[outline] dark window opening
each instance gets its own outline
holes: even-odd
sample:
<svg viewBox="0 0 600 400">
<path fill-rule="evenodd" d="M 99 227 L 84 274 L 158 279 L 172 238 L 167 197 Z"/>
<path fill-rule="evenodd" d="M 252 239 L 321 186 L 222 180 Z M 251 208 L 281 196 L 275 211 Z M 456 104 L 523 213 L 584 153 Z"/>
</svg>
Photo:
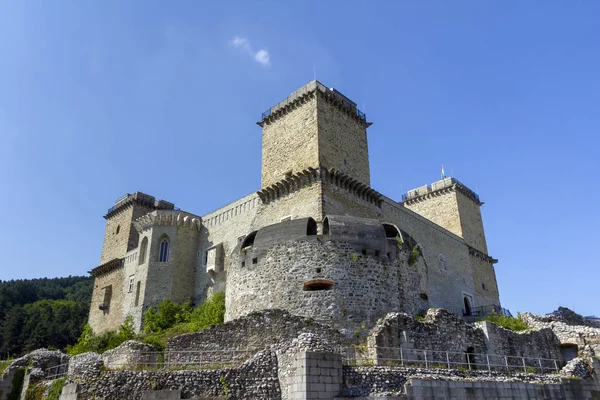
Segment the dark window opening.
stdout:
<svg viewBox="0 0 600 400">
<path fill-rule="evenodd" d="M 380 256 L 380 250 L 375 250 L 375 256 L 378 257 Z"/>
<path fill-rule="evenodd" d="M 565 362 L 568 362 L 572 360 L 578 356 L 578 346 L 575 344 L 566 344 L 561 346 L 562 355 L 563 355 Z"/>
<path fill-rule="evenodd" d="M 252 260 L 252 264 L 257 264 L 258 260 L 258 258 L 253 258 Z"/>
<path fill-rule="evenodd" d="M 322 268 L 316 268 L 316 273 L 321 273 L 322 272 Z"/>
<path fill-rule="evenodd" d="M 419 295 L 421 299 L 426 300 L 428 300 L 428 295 L 425 293 L 420 293 L 420 295 Z"/>
<path fill-rule="evenodd" d="M 326 216 L 323 221 L 323 234 L 326 235 L 330 234 L 329 220 Z"/>
<path fill-rule="evenodd" d="M 317 224 L 315 220 L 311 218 L 309 218 L 307 225 L 307 235 L 317 235 Z"/>
<path fill-rule="evenodd" d="M 304 291 L 311 291 L 330 290 L 333 288 L 334 282 L 330 280 L 320 279 L 316 279 L 314 280 L 308 281 L 304 283 L 303 288 Z"/>
<path fill-rule="evenodd" d="M 139 304 L 140 293 L 141 287 L 141 283 L 139 280 L 137 283 L 135 299 L 135 306 L 136 308 Z"/>
<path fill-rule="evenodd" d="M 256 235 L 258 231 L 254 231 L 247 235 L 243 241 L 241 248 L 242 250 L 249 247 L 253 246 Z"/>
<path fill-rule="evenodd" d="M 169 242 L 167 238 L 163 238 L 160 244 L 159 258 L 158 262 L 166 262 L 168 261 L 169 247 Z"/>
<path fill-rule="evenodd" d="M 388 252 L 387 255 L 388 259 L 391 260 L 392 260 L 392 256 L 390 252 Z"/>
<path fill-rule="evenodd" d="M 120 225 L 118 225 L 116 229 L 116 232 L 114 233 L 119 234 L 120 230 Z"/>
<path fill-rule="evenodd" d="M 472 312 L 471 302 L 470 302 L 469 298 L 465 296 L 464 299 L 464 307 L 465 307 L 463 311 L 465 316 L 471 316 Z"/>
<path fill-rule="evenodd" d="M 484 283 L 482 283 L 482 289 L 485 290 L 486 290 L 486 287 Z"/>
<path fill-rule="evenodd" d="M 245 267 L 245 262 L 244 260 L 241 264 L 241 267 Z"/>
<path fill-rule="evenodd" d="M 362 255 L 365 256 L 367 255 L 367 250 L 366 249 L 362 249 Z"/>
<path fill-rule="evenodd" d="M 399 236 L 401 237 L 401 235 L 399 231 L 394 225 L 388 224 L 383 224 L 386 236 L 389 239 L 394 239 Z"/>
<path fill-rule="evenodd" d="M 466 359 L 469 369 L 476 369 L 475 354 L 474 355 L 475 352 L 473 347 L 468 347 L 465 353 Z"/>
</svg>

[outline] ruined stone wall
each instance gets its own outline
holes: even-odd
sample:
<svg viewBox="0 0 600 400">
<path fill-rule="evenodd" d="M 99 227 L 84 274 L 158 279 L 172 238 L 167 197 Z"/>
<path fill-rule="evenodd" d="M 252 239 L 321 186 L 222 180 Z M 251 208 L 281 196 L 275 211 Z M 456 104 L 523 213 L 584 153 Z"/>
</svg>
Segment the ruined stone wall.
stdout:
<svg viewBox="0 0 600 400">
<path fill-rule="evenodd" d="M 274 348 L 284 348 L 301 334 L 310 332 L 326 339 L 334 345 L 343 343 L 345 339 L 341 334 L 331 327 L 317 322 L 309 318 L 291 315 L 288 311 L 273 309 L 253 313 L 225 323 L 211 327 L 199 332 L 180 335 L 170 338 L 166 347 L 166 352 L 173 354 L 180 352 L 195 351 L 235 350 Z"/>
<path fill-rule="evenodd" d="M 100 398 L 107 400 L 140 400 L 146 391 L 175 390 L 180 391 L 180 396 L 185 399 L 218 397 L 232 399 L 281 399 L 281 393 L 277 373 L 277 362 L 275 354 L 270 351 L 259 352 L 255 357 L 236 368 L 205 370 L 153 370 L 139 371 L 117 370 L 106 370 L 102 368 L 103 364 L 99 356 L 89 353 L 74 358 L 70 364 L 67 384 L 76 383 L 76 398 L 83 400 Z"/>
<path fill-rule="evenodd" d="M 394 355 L 399 355 L 397 348 L 426 350 L 459 353 L 450 361 L 464 362 L 464 354 L 469 347 L 472 353 L 485 353 L 485 337 L 482 331 L 467 324 L 461 319 L 443 309 L 430 309 L 422 321 L 417 320 L 413 316 L 402 313 L 393 313 L 389 314 L 378 322 L 369 335 L 367 342 L 370 351 L 374 352 L 373 357 L 384 359 Z M 430 361 L 435 360 L 430 354 Z"/>
<path fill-rule="evenodd" d="M 307 98 L 305 102 L 296 106 L 288 112 L 273 121 L 264 123 L 262 138 L 262 188 L 271 185 L 283 179 L 288 172 L 296 173 L 310 167 L 315 168 L 319 166 L 319 147 L 317 117 L 317 99 L 314 93 Z"/>
<path fill-rule="evenodd" d="M 319 94 L 317 98 L 319 165 L 329 169 L 333 168 L 365 184 L 370 187 L 370 178 L 367 137 L 366 127 L 363 121 L 358 120 L 347 112 L 341 110 L 329 100 Z"/>
<path fill-rule="evenodd" d="M 488 322 L 483 322 L 476 327 L 484 333 L 486 340 L 486 350 L 487 354 L 504 355 L 514 357 L 537 358 L 558 360 L 561 367 L 564 360 L 560 350 L 560 343 L 558 339 L 551 329 L 546 328 L 533 330 L 525 332 L 516 332 L 500 327 L 495 324 Z M 554 363 L 543 362 L 542 365 L 552 367 Z"/>
<path fill-rule="evenodd" d="M 543 316 L 539 316 L 524 312 L 521 316 L 527 324 L 538 329 L 550 329 L 558 339 L 561 344 L 566 345 L 577 345 L 580 353 L 589 356 L 600 356 L 600 327 L 596 326 L 595 322 L 590 321 L 575 313 L 568 309 L 560 307 L 558 310 L 551 314 Z"/>
<path fill-rule="evenodd" d="M 89 314 L 88 323 L 95 333 L 101 333 L 109 330 L 113 330 L 121 324 L 125 317 L 123 314 L 123 284 L 125 280 L 124 272 L 124 268 L 119 268 L 108 273 L 95 278 Z M 99 304 L 104 304 L 105 298 L 105 287 L 111 287 L 111 294 L 109 308 L 105 310 L 99 310 Z"/>
<path fill-rule="evenodd" d="M 399 348 L 407 349 L 404 355 L 408 360 L 416 357 L 420 360 L 420 354 L 409 352 L 413 349 L 433 351 L 428 357 L 430 363 L 446 363 L 446 354 L 434 354 L 434 352 L 449 352 L 449 362 L 465 363 L 467 348 L 474 354 L 469 362 L 478 364 L 479 368 L 485 368 L 489 365 L 496 370 L 503 370 L 507 363 L 513 369 L 523 366 L 530 369 L 550 371 L 562 367 L 564 361 L 561 353 L 559 340 L 550 329 L 535 329 L 524 332 L 514 332 L 488 322 L 470 324 L 443 309 L 430 309 L 422 322 L 409 314 L 390 313 L 378 323 L 369 335 L 367 341 L 370 357 L 376 360 L 401 359 Z"/>
</svg>

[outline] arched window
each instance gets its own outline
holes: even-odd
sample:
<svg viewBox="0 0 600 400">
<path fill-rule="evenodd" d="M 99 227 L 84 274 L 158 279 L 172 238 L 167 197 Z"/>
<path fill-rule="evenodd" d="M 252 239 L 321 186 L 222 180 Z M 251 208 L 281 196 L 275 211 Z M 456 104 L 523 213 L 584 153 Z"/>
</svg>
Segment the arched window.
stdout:
<svg viewBox="0 0 600 400">
<path fill-rule="evenodd" d="M 439 257 L 439 264 L 440 270 L 445 271 L 446 271 L 446 260 L 444 255 L 442 254 L 440 254 Z"/>
<path fill-rule="evenodd" d="M 144 237 L 141 243 L 139 253 L 139 258 L 138 256 L 139 264 L 137 265 L 142 265 L 145 261 L 147 251 L 148 243 L 148 238 L 146 237 Z"/>
<path fill-rule="evenodd" d="M 160 243 L 159 260 L 159 262 L 166 262 L 168 261 L 169 249 L 169 241 L 167 238 L 163 238 Z"/>
<path fill-rule="evenodd" d="M 330 230 L 329 221 L 328 217 L 325 217 L 323 221 L 323 234 L 326 235 L 330 234 Z"/>
<path fill-rule="evenodd" d="M 246 248 L 253 246 L 256 235 L 258 231 L 253 231 L 245 237 L 244 241 L 242 243 L 241 248 L 242 250 Z"/>
</svg>

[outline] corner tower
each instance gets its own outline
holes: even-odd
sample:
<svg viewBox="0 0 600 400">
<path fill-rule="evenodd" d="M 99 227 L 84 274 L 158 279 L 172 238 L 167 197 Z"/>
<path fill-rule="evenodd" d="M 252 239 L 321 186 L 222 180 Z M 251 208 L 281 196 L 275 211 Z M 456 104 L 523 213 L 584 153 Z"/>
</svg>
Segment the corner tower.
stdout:
<svg viewBox="0 0 600 400">
<path fill-rule="evenodd" d="M 371 125 L 366 120 L 365 114 L 358 109 L 355 103 L 335 89 L 327 87 L 315 80 L 297 90 L 286 99 L 264 113 L 259 124 L 263 129 L 262 138 L 262 188 L 276 184 L 282 180 L 308 169 L 325 168 L 330 171 L 336 170 L 370 187 L 370 176 L 366 128 Z"/>
<path fill-rule="evenodd" d="M 484 254 L 488 252 L 483 225 L 480 206 L 484 204 L 476 193 L 454 178 L 447 178 L 410 191 L 403 198 L 403 203 L 405 207 L 415 212 L 455 234 L 463 238 L 468 245 Z"/>
</svg>

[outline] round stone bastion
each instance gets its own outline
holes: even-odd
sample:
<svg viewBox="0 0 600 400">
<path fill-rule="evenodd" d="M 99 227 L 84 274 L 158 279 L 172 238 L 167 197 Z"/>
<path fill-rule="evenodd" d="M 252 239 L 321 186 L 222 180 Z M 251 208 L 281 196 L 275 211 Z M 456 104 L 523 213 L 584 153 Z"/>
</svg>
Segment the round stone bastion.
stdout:
<svg viewBox="0 0 600 400">
<path fill-rule="evenodd" d="M 390 312 L 406 311 L 413 312 L 417 309 L 427 308 L 418 294 L 420 284 L 419 269 L 411 268 L 412 273 L 405 268 L 407 260 L 406 240 L 396 240 L 402 232 L 392 230 L 377 220 L 345 216 L 327 216 L 323 222 L 323 234 L 318 235 L 315 221 L 311 218 L 291 220 L 268 226 L 249 234 L 233 251 L 229 258 L 226 298 L 226 321 L 257 311 L 276 308 L 288 310 L 291 314 L 309 317 L 342 330 L 349 336 L 363 337 L 377 320 Z"/>
</svg>

